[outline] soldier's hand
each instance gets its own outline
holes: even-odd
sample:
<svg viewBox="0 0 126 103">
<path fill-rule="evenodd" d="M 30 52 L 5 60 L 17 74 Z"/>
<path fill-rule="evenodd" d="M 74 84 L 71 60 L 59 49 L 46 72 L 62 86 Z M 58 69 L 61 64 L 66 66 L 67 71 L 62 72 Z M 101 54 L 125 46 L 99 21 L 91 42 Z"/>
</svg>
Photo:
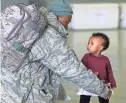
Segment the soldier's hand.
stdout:
<svg viewBox="0 0 126 103">
<path fill-rule="evenodd" d="M 112 90 L 111 92 L 110 88 L 107 96 L 105 99 L 110 99 L 110 98 L 112 94 Z"/>
</svg>

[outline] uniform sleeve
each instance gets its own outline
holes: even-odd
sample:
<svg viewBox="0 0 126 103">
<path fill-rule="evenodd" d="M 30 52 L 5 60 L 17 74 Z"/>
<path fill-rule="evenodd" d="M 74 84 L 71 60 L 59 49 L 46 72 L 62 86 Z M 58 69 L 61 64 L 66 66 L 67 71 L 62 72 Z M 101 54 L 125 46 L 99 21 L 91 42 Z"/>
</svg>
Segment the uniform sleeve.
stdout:
<svg viewBox="0 0 126 103">
<path fill-rule="evenodd" d="M 109 59 L 107 57 L 107 69 L 106 67 L 107 71 L 108 80 L 111 84 L 111 87 L 114 88 L 118 87 L 116 86 L 116 82 L 114 78 L 113 73 Z"/>
<path fill-rule="evenodd" d="M 39 43 L 37 47 L 41 49 L 39 49 L 40 52 L 37 57 L 40 58 L 42 63 L 50 69 L 56 74 L 61 77 L 71 82 L 88 91 L 96 94 L 104 98 L 108 95 L 108 91 L 109 91 L 108 87 L 99 80 L 91 71 L 87 71 L 87 68 L 83 65 L 81 61 L 79 61 L 73 50 L 69 48 L 69 47 L 66 40 L 67 40 L 67 38 L 62 36 L 53 30 L 47 30 L 40 41 L 42 43 Z M 35 47 L 34 50 L 37 50 Z M 43 55 L 43 57 L 40 56 Z"/>
</svg>

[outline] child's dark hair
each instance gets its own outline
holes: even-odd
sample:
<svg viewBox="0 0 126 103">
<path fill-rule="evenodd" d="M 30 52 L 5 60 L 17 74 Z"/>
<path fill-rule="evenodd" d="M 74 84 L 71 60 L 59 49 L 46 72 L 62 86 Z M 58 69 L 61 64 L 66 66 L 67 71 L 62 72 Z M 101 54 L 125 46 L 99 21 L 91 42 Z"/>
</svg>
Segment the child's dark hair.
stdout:
<svg viewBox="0 0 126 103">
<path fill-rule="evenodd" d="M 110 42 L 108 36 L 106 34 L 98 32 L 99 33 L 94 33 L 93 32 L 92 37 L 100 37 L 104 40 L 103 47 L 103 51 L 107 49 L 109 46 Z"/>
</svg>

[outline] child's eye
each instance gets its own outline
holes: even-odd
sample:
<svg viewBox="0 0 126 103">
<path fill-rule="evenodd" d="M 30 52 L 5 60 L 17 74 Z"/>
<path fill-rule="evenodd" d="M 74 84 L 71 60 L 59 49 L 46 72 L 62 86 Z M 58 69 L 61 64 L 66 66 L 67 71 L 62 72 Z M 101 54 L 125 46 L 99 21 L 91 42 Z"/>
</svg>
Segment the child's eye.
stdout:
<svg viewBox="0 0 126 103">
<path fill-rule="evenodd" d="M 90 44 L 93 45 L 93 43 Z"/>
</svg>

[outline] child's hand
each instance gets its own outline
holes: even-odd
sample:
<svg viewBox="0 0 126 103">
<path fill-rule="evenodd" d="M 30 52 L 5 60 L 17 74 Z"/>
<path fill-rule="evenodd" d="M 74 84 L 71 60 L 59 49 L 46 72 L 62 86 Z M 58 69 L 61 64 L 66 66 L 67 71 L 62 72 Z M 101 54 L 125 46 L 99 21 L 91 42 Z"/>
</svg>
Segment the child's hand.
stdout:
<svg viewBox="0 0 126 103">
<path fill-rule="evenodd" d="M 111 95 L 112 95 L 112 91 L 110 89 L 109 92 L 106 98 L 104 99 L 110 99 Z"/>
<path fill-rule="evenodd" d="M 115 89 L 117 87 L 112 87 L 110 88 Z"/>
<path fill-rule="evenodd" d="M 100 74 L 97 72 L 93 73 L 97 76 Z"/>
<path fill-rule="evenodd" d="M 112 93 L 113 96 L 114 94 L 114 93 L 112 89 L 114 88 L 111 87 L 111 83 L 109 83 L 107 84 Z"/>
<path fill-rule="evenodd" d="M 109 88 L 110 90 L 111 88 L 111 83 L 108 83 L 107 85 Z"/>
</svg>

